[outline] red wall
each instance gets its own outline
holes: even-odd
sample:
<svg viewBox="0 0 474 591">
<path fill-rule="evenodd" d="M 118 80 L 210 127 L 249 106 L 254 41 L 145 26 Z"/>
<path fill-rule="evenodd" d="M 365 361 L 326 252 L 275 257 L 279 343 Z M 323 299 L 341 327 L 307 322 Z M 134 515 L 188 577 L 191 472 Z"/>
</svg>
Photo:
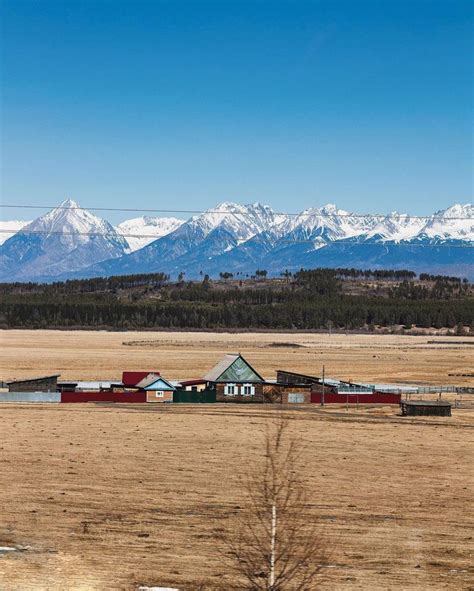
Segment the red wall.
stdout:
<svg viewBox="0 0 474 591">
<path fill-rule="evenodd" d="M 330 404 L 334 403 L 345 404 L 347 403 L 352 404 L 360 403 L 361 404 L 400 404 L 401 398 L 401 394 L 393 393 L 376 392 L 369 394 L 352 394 L 340 393 L 342 394 L 327 392 L 325 393 L 324 398 L 325 403 Z M 322 396 L 320 392 L 311 392 L 311 402 L 320 404 Z"/>
<path fill-rule="evenodd" d="M 156 371 L 124 371 L 122 374 L 122 383 L 127 387 L 133 387 L 143 379 L 150 374 L 160 375 L 160 372 Z"/>
<path fill-rule="evenodd" d="M 61 402 L 66 403 L 104 402 L 131 403 L 146 403 L 146 391 L 130 392 L 120 392 L 98 391 L 99 392 L 90 391 L 78 392 L 70 391 L 61 393 Z"/>
</svg>

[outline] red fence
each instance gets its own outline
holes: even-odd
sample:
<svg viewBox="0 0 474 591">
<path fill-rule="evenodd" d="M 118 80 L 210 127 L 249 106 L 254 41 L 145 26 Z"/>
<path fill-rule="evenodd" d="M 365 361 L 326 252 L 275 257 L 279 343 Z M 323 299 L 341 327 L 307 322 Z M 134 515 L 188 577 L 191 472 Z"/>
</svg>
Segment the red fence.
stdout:
<svg viewBox="0 0 474 591">
<path fill-rule="evenodd" d="M 401 400 L 401 394 L 397 393 L 387 393 L 375 391 L 372 393 L 360 394 L 341 392 L 343 393 L 326 392 L 324 395 L 324 402 L 328 404 L 338 403 L 339 404 L 396 404 L 400 404 Z M 319 392 L 311 392 L 311 402 L 321 404 L 322 394 Z"/>
<path fill-rule="evenodd" d="M 146 391 L 130 392 L 91 391 L 83 391 L 79 392 L 75 391 L 63 391 L 61 394 L 61 402 L 66 403 L 104 402 L 127 403 L 146 403 Z"/>
</svg>

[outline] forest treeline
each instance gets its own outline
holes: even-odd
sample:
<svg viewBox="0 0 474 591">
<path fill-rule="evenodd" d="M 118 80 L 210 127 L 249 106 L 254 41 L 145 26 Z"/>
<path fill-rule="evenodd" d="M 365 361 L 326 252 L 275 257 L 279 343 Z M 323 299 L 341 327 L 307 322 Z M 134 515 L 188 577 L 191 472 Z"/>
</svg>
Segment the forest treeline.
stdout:
<svg viewBox="0 0 474 591">
<path fill-rule="evenodd" d="M 170 282 L 167 275 L 160 273 L 59 282 L 50 284 L 16 283 L 0 285 L 0 328 L 60 328 L 73 327 L 121 329 L 157 328 L 236 329 L 313 329 L 330 328 L 347 330 L 395 325 L 460 329 L 474 326 L 474 300 L 470 284 L 455 277 L 434 276 L 415 281 L 415 275 L 408 271 L 378 271 L 370 275 L 350 269 L 303 269 L 295 273 L 284 272 L 279 280 L 268 279 L 260 272 L 257 280 L 212 281 L 207 275 L 197 282 L 187 282 L 182 275 L 178 282 Z M 375 281 L 369 287 L 365 284 L 354 293 L 348 288 L 349 282 L 357 278 Z"/>
</svg>

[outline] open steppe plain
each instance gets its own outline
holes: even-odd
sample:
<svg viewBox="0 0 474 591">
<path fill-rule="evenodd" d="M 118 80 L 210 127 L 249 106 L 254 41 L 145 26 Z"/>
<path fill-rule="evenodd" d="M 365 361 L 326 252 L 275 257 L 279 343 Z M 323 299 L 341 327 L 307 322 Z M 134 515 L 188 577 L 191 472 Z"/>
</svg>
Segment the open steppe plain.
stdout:
<svg viewBox="0 0 474 591">
<path fill-rule="evenodd" d="M 0 587 L 2 591 L 137 589 L 139 584 L 173 586 L 183 591 L 244 589 L 226 562 L 222 533 L 232 526 L 232 516 L 246 507 L 240 477 L 262 462 L 264 428 L 280 411 L 289 418 L 292 431 L 304 447 L 302 473 L 311 496 L 303 518 L 315 521 L 331 556 L 319 588 L 325 591 L 368 590 L 474 590 L 474 512 L 471 494 L 474 488 L 474 410 L 453 408 L 453 417 L 405 418 L 396 407 L 349 409 L 311 405 L 279 410 L 276 405 L 57 405 L 0 403 L 0 546 L 22 545 L 27 550 L 0 555 Z M 472 354 L 466 338 L 257 333 L 129 333 L 41 331 L 5 331 L 1 333 L 1 378 L 60 372 L 64 379 L 118 379 L 123 369 L 159 369 L 168 378 L 199 377 L 227 351 L 240 351 L 269 379 L 279 367 L 317 374 L 325 363 L 327 375 L 370 381 L 472 385 L 470 377 L 449 377 L 449 373 L 472 373 Z"/>
<path fill-rule="evenodd" d="M 134 590 L 139 584 L 171 586 L 184 590 L 243 590 L 224 559 L 226 548 L 220 537 L 232 523 L 232 515 L 246 507 L 239 476 L 262 462 L 264 426 L 279 412 L 275 406 L 201 405 L 21 405 L 4 403 L 0 408 L 0 471 L 1 475 L 0 546 L 17 544 L 28 547 L 26 551 L 0 555 L 0 590 Z M 311 494 L 302 518 L 315 521 L 331 556 L 319 588 L 326 590 L 468 590 L 474 587 L 474 522 L 472 496 L 474 481 L 474 411 L 455 409 L 453 418 L 399 418 L 397 408 L 348 410 L 322 409 L 314 405 L 283 410 L 304 449 L 301 473 Z"/>
<path fill-rule="evenodd" d="M 167 379 L 200 378 L 227 352 L 241 352 L 266 379 L 274 379 L 276 369 L 286 369 L 313 375 L 320 374 L 324 364 L 327 376 L 349 380 L 382 383 L 386 382 L 441 385 L 473 385 L 474 378 L 464 374 L 474 374 L 474 338 L 464 337 L 410 336 L 359 334 L 285 333 L 134 332 L 27 330 L 1 330 L 0 335 L 0 379 L 5 380 L 60 372 L 62 380 L 120 380 L 122 370 L 160 370 Z"/>
</svg>

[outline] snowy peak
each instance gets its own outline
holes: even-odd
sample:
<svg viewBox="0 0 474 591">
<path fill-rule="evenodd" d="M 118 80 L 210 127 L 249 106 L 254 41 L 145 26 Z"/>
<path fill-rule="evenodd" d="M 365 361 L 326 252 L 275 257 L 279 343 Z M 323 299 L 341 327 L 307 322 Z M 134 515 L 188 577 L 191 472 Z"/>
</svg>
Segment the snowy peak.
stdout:
<svg viewBox="0 0 474 591">
<path fill-rule="evenodd" d="M 474 240 L 474 208 L 472 204 L 456 204 L 444 210 L 438 211 L 429 219 L 420 232 L 420 237 L 425 237 L 433 239 L 437 238 L 447 240 Z"/>
<path fill-rule="evenodd" d="M 369 216 L 357 216 L 339 208 L 333 204 L 328 204 L 319 208 L 311 208 L 304 211 L 296 218 L 292 232 L 291 238 L 298 240 L 302 239 L 306 240 L 329 241 L 339 240 L 356 236 L 368 231 L 373 227 L 375 220 Z"/>
<path fill-rule="evenodd" d="M 94 232 L 114 232 L 112 226 L 105 220 L 80 207 L 78 203 L 70 199 L 64 201 L 57 207 L 44 214 L 29 224 L 24 230 L 53 232 L 57 231 L 68 232 L 72 234 L 81 234 Z"/>
<path fill-rule="evenodd" d="M 366 236 L 368 240 L 379 239 L 383 241 L 389 241 L 400 242 L 404 240 L 410 240 L 417 236 L 425 224 L 425 218 L 418 218 L 396 212 L 393 212 L 386 216 L 380 216 L 377 221 L 374 227 L 368 232 Z"/>
<path fill-rule="evenodd" d="M 181 226 L 185 221 L 174 217 L 162 217 L 143 216 L 127 220 L 115 226 L 118 234 L 124 237 L 128 244 L 130 253 L 140 249 L 161 237 L 166 236 Z"/>
<path fill-rule="evenodd" d="M 204 237 L 218 228 L 226 231 L 235 237 L 238 242 L 242 242 L 271 227 L 277 223 L 277 217 L 273 211 L 269 206 L 258 203 L 243 205 L 231 202 L 222 202 L 215 207 L 206 211 L 202 214 L 192 217 L 187 224 L 192 227 L 200 229 Z"/>
<path fill-rule="evenodd" d="M 175 275 L 184 270 L 189 278 L 200 271 L 212 273 L 224 270 L 252 272 L 257 268 L 267 268 L 277 273 L 283 269 L 322 264 L 326 266 L 383 265 L 387 268 L 403 265 L 407 268 L 423 263 L 423 271 L 438 270 L 449 264 L 448 275 L 460 264 L 459 273 L 470 273 L 472 250 L 464 248 L 426 249 L 418 248 L 423 245 L 474 241 L 474 207 L 470 204 L 456 204 L 428 216 L 416 216 L 395 212 L 385 215 L 364 215 L 351 213 L 331 203 L 307 209 L 299 214 L 275 213 L 271 207 L 257 202 L 246 205 L 225 201 L 186 221 L 175 218 L 144 216 L 124 221 L 114 228 L 105 220 L 80 207 L 76 201 L 68 199 L 55 208 L 31 222 L 8 222 L 4 229 L 19 230 L 0 247 L 0 277 L 7 281 L 70 276 L 76 271 L 90 276 L 162 271 Z M 430 264 L 430 256 L 436 252 L 437 262 Z"/>
<path fill-rule="evenodd" d="M 31 223 L 30 221 L 12 220 L 10 221 L 0 221 L 0 245 L 17 233 L 21 229 Z"/>
<path fill-rule="evenodd" d="M 13 236 L 0 246 L 0 272 L 7 277 L 21 279 L 33 279 L 39 277 L 53 277 L 62 273 L 78 270 L 100 261 L 121 256 L 127 251 L 128 245 L 124 238 L 118 235 L 114 228 L 106 221 L 81 208 L 75 201 L 68 199 L 55 208 L 24 226 Z"/>
</svg>

